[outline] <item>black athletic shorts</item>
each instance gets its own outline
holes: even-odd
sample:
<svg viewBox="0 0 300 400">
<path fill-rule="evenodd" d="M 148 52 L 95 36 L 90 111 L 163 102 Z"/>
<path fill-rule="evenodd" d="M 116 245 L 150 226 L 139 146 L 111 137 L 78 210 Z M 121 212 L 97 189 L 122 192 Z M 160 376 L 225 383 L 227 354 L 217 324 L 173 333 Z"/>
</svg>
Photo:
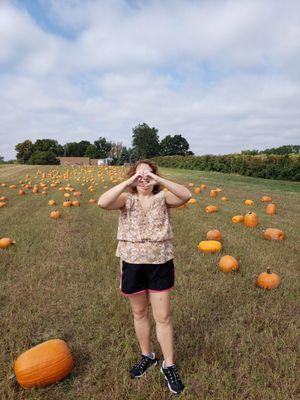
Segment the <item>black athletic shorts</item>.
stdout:
<svg viewBox="0 0 300 400">
<path fill-rule="evenodd" d="M 120 284 L 119 288 L 122 294 L 128 296 L 148 291 L 153 292 L 169 291 L 173 287 L 175 278 L 175 273 L 173 259 L 169 260 L 163 264 L 138 264 L 128 263 L 125 261 L 120 259 L 120 265 L 121 269 L 120 276 Z"/>
</svg>

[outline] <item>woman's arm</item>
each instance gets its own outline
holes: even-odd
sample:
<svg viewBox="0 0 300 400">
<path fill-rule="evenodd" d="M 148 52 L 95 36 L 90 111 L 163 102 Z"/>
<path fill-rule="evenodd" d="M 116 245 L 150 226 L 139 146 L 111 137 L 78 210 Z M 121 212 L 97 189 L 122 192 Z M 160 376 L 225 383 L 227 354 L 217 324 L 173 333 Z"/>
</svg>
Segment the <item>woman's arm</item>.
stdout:
<svg viewBox="0 0 300 400">
<path fill-rule="evenodd" d="M 177 207 L 187 202 L 192 196 L 191 192 L 184 186 L 180 184 L 171 181 L 164 178 L 162 178 L 162 182 L 161 184 L 169 190 L 165 192 L 166 202 L 166 204 L 170 207 Z"/>
<path fill-rule="evenodd" d="M 150 171 L 146 171 L 146 175 L 153 179 L 152 183 L 156 182 L 161 185 L 167 188 L 169 190 L 165 193 L 166 197 L 166 204 L 170 207 L 176 207 L 181 205 L 187 202 L 192 196 L 191 192 L 183 185 L 174 182 L 167 179 L 154 174 Z"/>
<path fill-rule="evenodd" d="M 119 184 L 108 190 L 100 196 L 98 200 L 98 204 L 101 208 L 109 210 L 113 210 L 122 208 L 125 204 L 127 199 L 127 193 L 123 193 L 123 192 L 128 186 L 128 185 L 127 181 L 124 181 Z"/>
<path fill-rule="evenodd" d="M 136 172 L 133 176 L 117 185 L 107 191 L 100 196 L 98 200 L 98 204 L 102 209 L 112 210 L 119 209 L 125 206 L 126 201 L 128 197 L 128 193 L 122 193 L 128 186 L 135 185 L 138 178 L 141 174 Z"/>
</svg>

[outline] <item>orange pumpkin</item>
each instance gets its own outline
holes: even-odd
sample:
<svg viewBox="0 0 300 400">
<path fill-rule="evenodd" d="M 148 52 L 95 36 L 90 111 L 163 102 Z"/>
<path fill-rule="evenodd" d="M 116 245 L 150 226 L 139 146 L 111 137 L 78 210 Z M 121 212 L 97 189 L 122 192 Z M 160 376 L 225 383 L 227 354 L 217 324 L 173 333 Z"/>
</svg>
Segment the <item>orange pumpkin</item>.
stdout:
<svg viewBox="0 0 300 400">
<path fill-rule="evenodd" d="M 48 205 L 52 206 L 55 205 L 56 205 L 56 204 L 55 200 L 52 200 L 52 199 L 48 201 Z"/>
<path fill-rule="evenodd" d="M 232 222 L 234 223 L 238 223 L 243 221 L 244 220 L 244 216 L 242 215 L 237 215 L 232 217 Z"/>
<path fill-rule="evenodd" d="M 221 201 L 227 201 L 228 200 L 227 197 L 223 196 L 222 198 L 221 196 Z"/>
<path fill-rule="evenodd" d="M 274 228 L 269 228 L 264 231 L 263 230 L 263 235 L 266 240 L 277 240 L 281 241 L 285 239 L 285 233 L 281 230 Z"/>
<path fill-rule="evenodd" d="M 258 217 L 256 213 L 250 211 L 246 213 L 244 217 L 244 225 L 247 227 L 256 227 L 258 224 Z"/>
<path fill-rule="evenodd" d="M 214 213 L 218 211 L 218 208 L 215 206 L 208 206 L 205 208 L 205 212 L 208 213 Z"/>
<path fill-rule="evenodd" d="M 22 189 L 20 189 L 18 193 L 20 195 L 24 195 L 27 193 Z"/>
<path fill-rule="evenodd" d="M 201 184 L 200 189 L 205 189 L 206 187 L 206 185 L 205 184 Z"/>
<path fill-rule="evenodd" d="M 77 200 L 73 200 L 72 202 L 72 206 L 80 206 L 80 202 Z"/>
<path fill-rule="evenodd" d="M 51 339 L 31 348 L 20 355 L 14 363 L 13 368 L 18 383 L 24 388 L 41 387 L 49 385 L 59 381 L 66 377 L 71 371 L 73 367 L 73 359 L 67 344 L 66 342 L 60 339 Z"/>
<path fill-rule="evenodd" d="M 198 187 L 194 189 L 194 193 L 196 194 L 199 194 L 201 191 L 202 190 Z"/>
<path fill-rule="evenodd" d="M 258 275 L 257 282 L 256 281 L 257 286 L 262 287 L 260 288 L 268 289 L 277 288 L 279 285 L 281 281 L 281 278 L 275 273 L 271 273 L 270 271 L 270 267 L 268 267 L 267 270 L 267 272 L 263 272 Z"/>
<path fill-rule="evenodd" d="M 219 262 L 219 268 L 222 272 L 226 272 L 237 271 L 239 268 L 238 262 L 234 257 L 229 255 L 226 255 L 222 257 Z"/>
<path fill-rule="evenodd" d="M 265 209 L 266 214 L 271 215 L 276 214 L 276 205 L 271 203 L 267 205 L 266 210 Z"/>
<path fill-rule="evenodd" d="M 15 241 L 14 241 L 10 238 L 1 238 L 0 241 L 0 248 L 3 249 L 7 248 L 12 245 L 16 243 Z"/>
<path fill-rule="evenodd" d="M 69 200 L 63 202 L 63 207 L 71 207 L 72 206 L 72 202 Z"/>
<path fill-rule="evenodd" d="M 254 204 L 253 200 L 246 199 L 248 200 L 245 200 L 244 204 L 248 206 L 250 206 L 254 205 Z"/>
<path fill-rule="evenodd" d="M 96 201 L 95 199 L 89 199 L 89 204 L 93 204 L 97 202 Z"/>
<path fill-rule="evenodd" d="M 188 204 L 194 204 L 198 201 L 194 198 L 191 198 L 188 200 Z"/>
<path fill-rule="evenodd" d="M 272 197 L 268 196 L 262 196 L 260 200 L 262 201 L 260 202 L 272 202 Z"/>
<path fill-rule="evenodd" d="M 207 240 L 215 240 L 220 241 L 222 239 L 222 235 L 220 231 L 216 229 L 212 230 L 209 230 L 207 233 Z"/>
<path fill-rule="evenodd" d="M 205 241 L 201 241 L 197 246 L 200 251 L 205 252 L 218 252 L 222 249 L 222 245 L 221 242 L 213 240 L 209 240 Z"/>
<path fill-rule="evenodd" d="M 218 191 L 216 190 L 211 190 L 210 193 L 210 197 L 217 197 Z"/>
<path fill-rule="evenodd" d="M 61 212 L 57 210 L 54 210 L 56 211 L 52 211 L 50 214 L 50 217 L 54 219 L 59 219 L 61 216 Z"/>
</svg>

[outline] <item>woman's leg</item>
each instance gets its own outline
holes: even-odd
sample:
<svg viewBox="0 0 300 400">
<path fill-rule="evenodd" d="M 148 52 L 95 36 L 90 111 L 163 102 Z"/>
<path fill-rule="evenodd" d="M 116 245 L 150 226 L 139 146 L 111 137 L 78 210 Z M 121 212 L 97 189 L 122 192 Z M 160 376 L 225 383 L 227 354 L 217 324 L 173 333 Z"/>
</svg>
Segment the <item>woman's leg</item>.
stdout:
<svg viewBox="0 0 300 400">
<path fill-rule="evenodd" d="M 174 363 L 173 336 L 173 327 L 171 319 L 170 300 L 170 291 L 165 291 L 161 292 L 149 292 L 149 295 L 151 303 L 153 316 L 156 322 L 156 333 L 157 339 L 161 347 L 165 362 L 165 366 L 169 366 Z"/>
<path fill-rule="evenodd" d="M 147 355 L 152 352 L 152 348 L 150 340 L 151 334 L 151 328 L 150 321 L 148 317 L 148 306 L 149 302 L 148 297 L 148 292 L 143 292 L 143 293 L 132 295 L 129 298 L 133 315 L 134 323 L 135 330 L 141 350 L 142 354 Z"/>
</svg>

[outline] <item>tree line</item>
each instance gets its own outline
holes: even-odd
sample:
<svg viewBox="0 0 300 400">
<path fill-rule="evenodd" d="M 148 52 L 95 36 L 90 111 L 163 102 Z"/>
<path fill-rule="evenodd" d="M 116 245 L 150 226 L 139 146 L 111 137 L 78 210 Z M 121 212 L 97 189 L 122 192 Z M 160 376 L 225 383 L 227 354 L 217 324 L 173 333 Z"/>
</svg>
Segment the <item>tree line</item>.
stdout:
<svg viewBox="0 0 300 400">
<path fill-rule="evenodd" d="M 17 163 L 28 164 L 59 164 L 57 157 L 61 156 L 68 157 L 87 157 L 95 159 L 101 159 L 110 158 L 110 165 L 122 165 L 125 163 L 132 163 L 139 159 L 158 156 L 177 155 L 193 155 L 194 153 L 189 150 L 189 144 L 185 138 L 180 134 L 168 135 L 160 141 L 157 128 L 148 126 L 145 122 L 136 126 L 132 130 L 132 146 L 128 148 L 120 142 L 109 141 L 104 137 L 100 137 L 92 143 L 86 140 L 82 140 L 79 142 L 69 142 L 63 145 L 59 144 L 57 140 L 49 139 L 37 139 L 34 143 L 29 139 L 15 145 Z"/>
</svg>

